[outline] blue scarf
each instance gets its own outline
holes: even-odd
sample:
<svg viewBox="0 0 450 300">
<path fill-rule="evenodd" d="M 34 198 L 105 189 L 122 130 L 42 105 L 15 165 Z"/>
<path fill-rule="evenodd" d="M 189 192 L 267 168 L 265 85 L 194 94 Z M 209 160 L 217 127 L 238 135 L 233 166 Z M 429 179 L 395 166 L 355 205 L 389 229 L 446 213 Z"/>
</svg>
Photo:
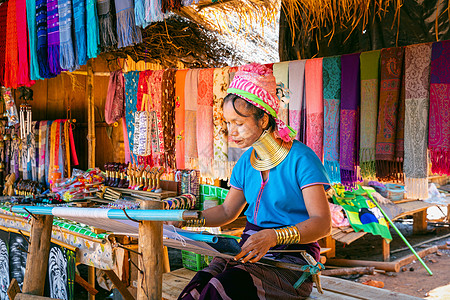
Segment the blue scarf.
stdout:
<svg viewBox="0 0 450 300">
<path fill-rule="evenodd" d="M 125 83 L 125 116 L 127 128 L 129 144 L 129 149 L 133 149 L 134 143 L 134 132 L 135 128 L 134 124 L 135 116 L 134 116 L 137 109 L 137 94 L 139 78 L 139 71 L 131 71 L 125 74 L 124 73 Z M 133 155 L 132 153 L 129 154 Z"/>
<path fill-rule="evenodd" d="M 78 63 L 80 66 L 86 64 L 87 60 L 87 56 L 86 25 L 86 5 L 85 0 L 73 0 L 73 8 L 74 18 L 75 32 L 76 48 L 76 52 L 78 59 Z"/>
<path fill-rule="evenodd" d="M 30 80 L 37 80 L 42 79 L 39 73 L 39 68 L 37 54 L 37 40 L 36 17 L 36 0 L 26 0 L 27 15 L 28 33 L 29 39 L 30 59 L 29 64 L 30 62 Z"/>
<path fill-rule="evenodd" d="M 72 71 L 76 70 L 79 66 L 77 65 L 72 37 L 72 0 L 58 0 L 59 16 L 59 22 L 60 44 L 60 64 L 61 68 L 65 70 Z"/>
<path fill-rule="evenodd" d="M 99 46 L 100 42 L 99 33 L 99 26 L 97 12 L 97 6 L 95 0 L 87 0 L 86 5 L 87 19 L 87 23 L 90 26 L 87 26 L 87 54 L 88 58 L 95 58 L 100 52 Z"/>
<path fill-rule="evenodd" d="M 133 0 L 115 0 L 116 15 L 117 21 L 117 25 L 118 47 L 121 48 L 140 43 L 142 42 L 142 37 L 140 29 L 136 27 Z"/>
<path fill-rule="evenodd" d="M 55 74 L 51 74 L 48 63 L 47 42 L 47 0 L 36 0 L 36 20 L 37 42 L 37 59 L 39 67 L 39 73 L 40 77 L 45 78 L 50 78 L 55 77 Z"/>
<path fill-rule="evenodd" d="M 339 56 L 333 57 L 325 57 L 323 60 L 323 86 L 324 108 L 324 165 L 332 184 L 333 183 L 340 183 L 339 147 L 339 136 L 340 113 L 341 79 L 341 60 Z"/>
<path fill-rule="evenodd" d="M 97 0 L 98 15 L 99 21 L 100 41 L 100 45 L 102 49 L 107 51 L 112 49 L 117 48 L 117 43 L 116 32 L 115 32 L 112 19 L 111 6 L 110 0 Z"/>
</svg>

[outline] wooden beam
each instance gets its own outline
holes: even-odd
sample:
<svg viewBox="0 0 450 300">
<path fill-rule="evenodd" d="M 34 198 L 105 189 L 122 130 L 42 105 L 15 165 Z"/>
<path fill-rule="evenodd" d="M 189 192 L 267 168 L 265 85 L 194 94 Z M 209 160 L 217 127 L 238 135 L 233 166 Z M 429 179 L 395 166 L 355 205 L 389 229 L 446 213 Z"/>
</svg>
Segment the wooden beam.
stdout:
<svg viewBox="0 0 450 300">
<path fill-rule="evenodd" d="M 94 287 L 94 291 L 95 290 L 96 274 L 95 267 L 91 266 L 88 266 L 88 282 L 90 286 Z M 89 293 L 89 300 L 95 300 L 95 294 L 90 292 Z"/>
<path fill-rule="evenodd" d="M 413 234 L 423 234 L 427 232 L 427 209 L 424 209 L 424 210 L 417 212 L 413 214 Z"/>
<path fill-rule="evenodd" d="M 135 299 L 129 291 L 125 285 L 118 277 L 113 270 L 105 270 L 106 275 L 109 277 L 115 286 L 119 291 L 122 296 L 125 300 L 135 300 Z"/>
<path fill-rule="evenodd" d="M 140 252 L 139 263 L 138 283 L 137 292 L 137 299 L 141 300 L 148 299 L 162 299 L 162 284 L 163 262 L 162 222 L 148 221 L 141 221 L 139 225 L 139 254 Z M 141 209 L 162 209 L 162 202 L 154 201 L 141 201 Z"/>
<path fill-rule="evenodd" d="M 50 300 L 48 299 L 56 300 L 54 299 L 56 298 L 52 298 L 40 296 L 27 294 L 19 293 L 21 294 L 17 294 L 14 300 Z M 63 299 L 55 299 L 57 300 L 61 300 Z"/>
<path fill-rule="evenodd" d="M 32 221 L 30 236 L 30 244 L 28 248 L 29 253 L 28 253 L 23 285 L 23 293 L 42 296 L 44 292 L 45 281 L 47 272 L 51 235 L 52 230 L 53 216 L 47 215 L 35 215 Z"/>
<path fill-rule="evenodd" d="M 87 137 L 88 143 L 88 168 L 95 168 L 95 148 L 96 144 L 95 133 L 95 110 L 94 93 L 93 88 L 94 90 L 94 74 L 92 64 L 93 62 L 91 58 L 87 63 L 86 94 L 87 103 L 88 107 L 88 133 Z"/>
<path fill-rule="evenodd" d="M 170 263 L 169 259 L 168 250 L 167 246 L 164 246 L 163 249 L 163 272 L 165 273 L 169 273 L 170 271 Z"/>
<path fill-rule="evenodd" d="M 90 294 L 96 295 L 98 292 L 99 291 L 95 289 L 95 286 L 93 286 L 83 278 L 80 275 L 76 274 L 75 275 L 75 282 L 77 282 L 79 284 Z"/>
<path fill-rule="evenodd" d="M 324 248 L 329 248 L 330 250 L 325 253 L 324 253 L 327 258 L 331 258 L 335 257 L 335 241 L 331 235 L 327 235 L 329 236 L 325 237 L 320 240 L 319 241 L 320 246 Z"/>
<path fill-rule="evenodd" d="M 328 259 L 327 262 L 328 264 L 336 266 L 353 267 L 375 267 L 375 269 L 383 270 L 391 272 L 398 272 L 400 269 L 400 265 L 396 262 L 386 262 L 372 261 L 360 260 L 340 259 Z"/>
<path fill-rule="evenodd" d="M 387 240 L 383 238 L 382 241 L 382 249 L 383 261 L 389 261 L 390 259 L 390 245 L 387 241 Z"/>
</svg>

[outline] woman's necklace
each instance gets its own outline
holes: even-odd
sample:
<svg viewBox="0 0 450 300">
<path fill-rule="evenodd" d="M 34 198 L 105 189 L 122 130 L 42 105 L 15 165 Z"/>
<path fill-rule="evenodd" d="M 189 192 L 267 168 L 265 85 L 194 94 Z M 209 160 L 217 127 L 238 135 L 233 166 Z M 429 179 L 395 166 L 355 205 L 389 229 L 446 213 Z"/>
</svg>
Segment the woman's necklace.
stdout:
<svg viewBox="0 0 450 300">
<path fill-rule="evenodd" d="M 286 142 L 280 139 L 275 139 L 271 133 L 267 130 L 262 133 L 260 138 L 253 144 L 253 150 L 250 157 L 250 160 L 252 167 L 259 171 L 264 171 L 269 170 L 275 167 L 281 163 L 285 159 L 289 152 L 292 146 L 292 141 Z"/>
</svg>

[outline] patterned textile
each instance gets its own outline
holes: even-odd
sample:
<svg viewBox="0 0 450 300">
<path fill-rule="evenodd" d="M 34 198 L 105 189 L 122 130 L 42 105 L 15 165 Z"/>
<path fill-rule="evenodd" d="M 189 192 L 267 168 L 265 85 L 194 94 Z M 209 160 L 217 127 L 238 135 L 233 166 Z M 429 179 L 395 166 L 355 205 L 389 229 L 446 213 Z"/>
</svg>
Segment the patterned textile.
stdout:
<svg viewBox="0 0 450 300">
<path fill-rule="evenodd" d="M 353 187 L 357 179 L 357 158 L 359 142 L 358 137 L 359 122 L 360 76 L 359 59 L 360 53 L 341 56 L 341 98 L 340 121 L 340 157 L 339 159 L 341 171 L 341 183 L 348 188 Z"/>
<path fill-rule="evenodd" d="M 125 74 L 124 73 L 125 85 L 125 117 L 127 128 L 127 135 L 129 143 L 129 149 L 133 149 L 134 143 L 134 132 L 135 128 L 134 124 L 136 108 L 136 103 L 137 99 L 136 95 L 137 93 L 139 76 L 139 72 L 135 71 L 131 71 Z M 134 161 L 134 156 L 130 153 L 130 161 Z"/>
<path fill-rule="evenodd" d="M 377 177 L 382 180 L 398 180 L 402 170 L 403 158 L 396 156 L 396 137 L 403 133 L 403 130 L 397 130 L 398 119 L 401 114 L 399 107 L 400 107 L 403 59 L 403 48 L 399 47 L 396 48 L 382 49 L 380 56 L 381 74 L 378 117 L 377 135 L 376 140 L 376 169 Z"/>
<path fill-rule="evenodd" d="M 364 178 L 375 178 L 376 173 L 375 162 L 375 154 L 376 134 L 378 110 L 378 102 L 379 84 L 378 80 L 379 76 L 380 50 L 365 52 L 360 54 L 361 84 L 361 119 L 360 126 L 361 130 L 360 135 L 360 151 L 359 155 L 361 171 L 361 176 Z"/>
<path fill-rule="evenodd" d="M 111 124 L 120 120 L 125 115 L 124 112 L 125 95 L 124 94 L 124 78 L 123 74 L 121 70 L 116 70 L 118 71 L 111 72 L 108 87 L 105 105 L 105 120 L 107 124 Z"/>
<path fill-rule="evenodd" d="M 165 161 L 164 127 L 162 121 L 162 82 L 163 78 L 164 70 L 159 70 L 157 71 L 153 71 L 151 75 L 148 80 L 150 99 L 151 99 L 149 108 L 152 112 L 151 117 L 152 125 L 151 129 L 152 151 L 152 157 L 154 165 L 163 166 Z"/>
<path fill-rule="evenodd" d="M 112 12 L 112 7 L 111 0 L 97 0 L 98 16 L 99 25 L 100 45 L 102 51 L 109 51 L 115 49 L 117 46 L 117 41 L 115 27 L 115 23 L 113 20 L 114 15 Z"/>
<path fill-rule="evenodd" d="M 137 110 L 139 111 L 146 110 L 148 109 L 144 109 L 143 104 L 144 97 L 146 98 L 145 100 L 145 104 L 146 106 L 148 102 L 147 100 L 149 92 L 148 89 L 148 81 L 153 71 L 151 70 L 148 70 L 140 72 L 139 77 L 138 87 L 137 96 Z"/>
<path fill-rule="evenodd" d="M 17 35 L 16 12 L 16 0 L 11 0 L 13 1 L 8 1 L 7 14 L 6 39 L 5 62 L 4 72 L 5 70 L 4 84 L 6 87 L 17 88 L 18 86 L 18 80 L 17 76 L 19 60 L 18 62 L 18 44 Z"/>
<path fill-rule="evenodd" d="M 181 293 L 178 299 L 186 300 L 197 299 L 297 299 L 306 299 L 312 291 L 312 284 L 311 277 L 309 277 L 295 290 L 293 286 L 302 274 L 302 272 L 266 266 L 259 264 L 242 264 L 229 259 L 215 258 L 206 268 L 197 273 L 191 281 Z M 317 243 L 312 243 L 303 245 L 276 246 L 273 248 L 278 250 L 291 249 L 300 249 L 305 250 L 310 254 L 318 261 L 320 249 Z M 294 263 L 298 265 L 305 265 L 306 263 L 299 253 L 286 254 L 280 253 L 275 258 L 276 261 Z M 247 222 L 240 244 L 242 246 L 245 241 L 253 234 L 266 228 L 263 228 Z"/>
<path fill-rule="evenodd" d="M 213 112 L 213 85 L 214 69 L 200 69 L 198 76 L 197 119 L 197 143 L 199 167 L 202 176 L 213 178 L 213 173 L 212 169 L 214 157 L 214 135 Z"/>
<path fill-rule="evenodd" d="M 339 56 L 323 58 L 323 87 L 324 109 L 324 165 L 330 179 L 331 183 L 340 183 L 339 149 L 340 100 L 341 94 L 341 60 Z"/>
<path fill-rule="evenodd" d="M 226 92 L 229 85 L 229 66 L 224 68 L 218 68 L 214 69 L 213 88 L 213 113 L 214 135 L 214 178 L 225 179 L 228 177 L 228 141 L 227 126 L 223 116 L 223 99 L 227 94 Z"/>
<path fill-rule="evenodd" d="M 74 48 L 72 37 L 72 20 L 73 16 L 72 11 L 72 0 L 58 0 L 59 20 L 60 56 L 60 65 L 63 70 L 73 71 L 78 68 Z"/>
<path fill-rule="evenodd" d="M 186 76 L 185 87 L 185 162 L 186 168 L 191 169 L 196 169 L 198 166 L 197 136 L 197 113 L 198 81 L 198 77 L 199 69 L 192 69 L 187 72 Z"/>
<path fill-rule="evenodd" d="M 2 28 L 2 30 L 0 30 L 0 85 L 4 86 L 5 63 L 6 41 L 6 37 L 7 37 L 5 28 L 7 28 L 7 16 L 8 2 L 4 2 L 0 4 L 0 28 Z"/>
<path fill-rule="evenodd" d="M 305 76 L 306 108 L 306 114 L 307 120 L 306 131 L 307 129 L 306 138 L 306 145 L 310 147 L 314 151 L 321 161 L 323 161 L 323 143 L 324 121 L 324 115 L 323 88 L 322 73 L 323 65 L 322 58 L 318 58 L 316 59 L 310 59 L 306 61 L 305 68 Z"/>
<path fill-rule="evenodd" d="M 60 48 L 59 27 L 58 0 L 47 0 L 47 23 L 48 45 L 47 49 L 48 53 L 48 60 L 49 68 L 50 72 L 56 76 L 61 73 L 60 60 Z"/>
<path fill-rule="evenodd" d="M 274 118 L 276 125 L 275 136 L 282 139 L 287 142 L 291 141 L 296 136 L 296 132 L 290 127 L 285 124 L 278 116 L 280 105 L 280 101 L 277 95 L 277 90 L 276 81 L 270 66 L 253 63 L 250 64 L 239 67 L 238 71 L 235 73 L 227 92 L 238 96 L 253 105 L 261 109 L 266 113 L 270 115 Z"/>
<path fill-rule="evenodd" d="M 30 65 L 29 69 L 30 73 L 30 80 L 36 80 L 41 79 L 39 72 L 39 67 L 37 57 L 37 42 L 36 7 L 36 0 L 26 0 L 27 20 L 28 27 L 29 49 L 29 55 Z M 0 43 L 1 45 L 1 40 Z M 0 60 L 1 62 L 1 57 Z"/>
<path fill-rule="evenodd" d="M 97 11 L 97 5 L 96 0 L 86 0 L 86 21 L 89 26 L 87 26 L 87 58 L 95 58 L 101 52 L 99 47 L 100 43 L 99 28 L 99 23 Z"/>
<path fill-rule="evenodd" d="M 29 60 L 28 62 L 29 55 L 28 51 L 29 47 L 28 40 L 27 23 L 26 4 L 26 0 L 17 0 L 16 3 L 17 29 L 18 55 L 18 72 L 17 76 L 18 86 L 22 85 L 31 86 L 35 82 L 30 81 L 29 74 Z"/>
<path fill-rule="evenodd" d="M 429 121 L 429 135 L 428 140 L 431 157 L 432 171 L 434 173 L 450 175 L 450 116 L 449 112 L 450 102 L 450 41 L 435 42 L 432 47 L 431 70 L 430 104 Z"/>
<path fill-rule="evenodd" d="M 279 118 L 286 124 L 289 124 L 289 105 L 290 97 L 289 88 L 290 90 L 289 81 L 289 62 L 281 62 L 273 64 L 273 73 L 276 80 L 277 86 L 277 96 L 280 101 L 280 106 L 278 114 Z"/>
<path fill-rule="evenodd" d="M 289 88 L 290 92 L 289 113 L 289 125 L 297 132 L 296 139 L 302 142 L 306 141 L 302 138 L 305 136 L 306 122 L 305 118 L 302 118 L 302 111 L 305 112 L 304 99 L 305 91 L 304 87 L 305 79 L 305 66 L 306 60 L 298 60 L 289 62 Z"/>
<path fill-rule="evenodd" d="M 162 92 L 161 99 L 161 119 L 163 127 L 164 136 L 165 158 L 164 165 L 166 168 L 166 170 L 175 169 L 176 167 L 175 150 L 175 76 L 176 70 L 172 69 L 169 69 L 164 72 L 162 79 L 162 84 L 161 88 Z"/>
<path fill-rule="evenodd" d="M 175 137 L 176 169 L 185 169 L 185 83 L 186 77 L 188 70 L 177 70 L 175 77 Z"/>
<path fill-rule="evenodd" d="M 115 0 L 116 15 L 117 21 L 117 28 L 118 48 L 126 47 L 132 45 L 137 44 L 142 42 L 142 37 L 140 29 L 135 25 L 134 5 L 133 0 Z"/>
<path fill-rule="evenodd" d="M 86 25 L 86 0 L 72 0 L 73 2 L 74 26 L 75 30 L 76 50 L 76 55 L 78 59 L 78 65 L 82 66 L 87 63 L 87 48 Z"/>
<path fill-rule="evenodd" d="M 178 10 L 181 8 L 181 0 L 162 0 L 161 3 L 162 4 L 161 7 L 162 12 L 166 13 L 171 11 Z"/>
</svg>

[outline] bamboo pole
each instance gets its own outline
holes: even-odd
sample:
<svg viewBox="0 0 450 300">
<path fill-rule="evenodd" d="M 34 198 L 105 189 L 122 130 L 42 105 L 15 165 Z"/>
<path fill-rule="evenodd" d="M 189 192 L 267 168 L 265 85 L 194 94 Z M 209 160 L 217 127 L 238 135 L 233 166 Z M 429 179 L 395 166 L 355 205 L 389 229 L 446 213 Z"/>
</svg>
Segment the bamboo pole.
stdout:
<svg viewBox="0 0 450 300">
<path fill-rule="evenodd" d="M 139 265 L 138 282 L 137 299 L 141 300 L 154 299 L 162 299 L 162 284 L 163 262 L 162 222 L 158 221 L 141 221 L 139 225 Z M 152 201 L 141 201 L 141 209 L 162 209 L 162 202 Z"/>
<path fill-rule="evenodd" d="M 95 289 L 96 275 L 95 267 L 91 266 L 88 266 L 88 281 L 89 285 Z M 89 293 L 89 300 L 95 300 L 95 294 L 97 294 L 92 292 L 92 291 L 90 292 Z"/>
<path fill-rule="evenodd" d="M 44 294 L 45 279 L 47 271 L 50 246 L 51 234 L 52 230 L 53 216 L 40 216 L 36 215 L 32 221 L 30 236 L 30 244 L 28 249 L 29 253 L 28 253 L 23 286 L 23 293 L 41 296 Z"/>
<path fill-rule="evenodd" d="M 86 94 L 88 109 L 88 133 L 87 137 L 88 143 L 88 168 L 95 168 L 95 148 L 96 144 L 95 131 L 95 117 L 94 90 L 93 92 L 94 86 L 94 74 L 92 64 L 92 60 L 87 61 L 87 75 Z"/>
</svg>

